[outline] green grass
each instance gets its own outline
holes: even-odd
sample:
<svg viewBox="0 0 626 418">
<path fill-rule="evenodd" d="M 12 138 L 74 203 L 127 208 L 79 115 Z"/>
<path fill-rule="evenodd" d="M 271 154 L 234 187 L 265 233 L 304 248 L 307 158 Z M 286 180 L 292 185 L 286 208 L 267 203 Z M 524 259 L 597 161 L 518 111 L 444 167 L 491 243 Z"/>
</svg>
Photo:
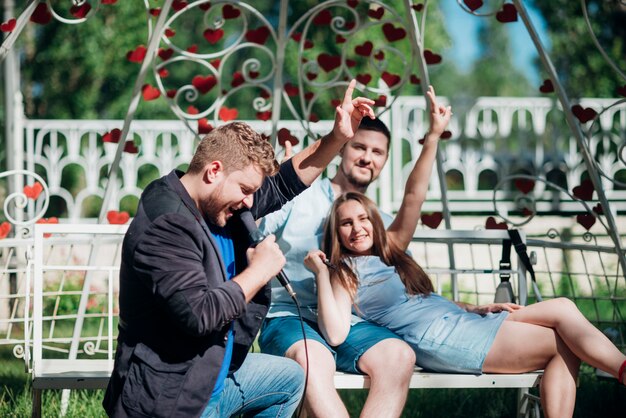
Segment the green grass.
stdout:
<svg viewBox="0 0 626 418">
<path fill-rule="evenodd" d="M 429 417 L 453 418 L 458 417 L 516 417 L 516 389 L 433 389 L 431 390 L 411 390 L 402 416 L 406 418 Z M 590 367 L 584 367 L 579 386 L 575 416 L 582 418 L 601 416 L 605 418 L 624 417 L 626 409 L 626 387 L 619 385 L 615 379 L 606 380 L 597 378 Z M 29 376 L 24 372 L 23 361 L 14 358 L 9 347 L 0 347 L 0 417 L 28 417 L 31 413 L 31 393 Z M 105 417 L 101 404 L 104 394 L 104 390 L 82 390 L 72 391 L 66 418 L 98 417 Z M 357 418 L 367 395 L 367 390 L 341 390 L 340 394 L 352 416 Z M 43 393 L 42 409 L 44 417 L 60 417 L 61 390 L 48 390 Z"/>
</svg>

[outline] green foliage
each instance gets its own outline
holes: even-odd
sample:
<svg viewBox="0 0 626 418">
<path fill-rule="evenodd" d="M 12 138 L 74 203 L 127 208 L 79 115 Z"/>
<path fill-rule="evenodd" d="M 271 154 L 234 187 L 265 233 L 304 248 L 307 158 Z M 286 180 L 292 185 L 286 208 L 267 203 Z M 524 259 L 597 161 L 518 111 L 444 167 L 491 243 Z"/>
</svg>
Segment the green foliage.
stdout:
<svg viewBox="0 0 626 418">
<path fill-rule="evenodd" d="M 616 97 L 616 87 L 624 85 L 624 79 L 620 80 L 618 74 L 614 71 L 596 48 L 586 25 L 581 5 L 586 4 L 593 32 L 608 55 L 622 71 L 626 68 L 626 8 L 618 1 L 590 0 L 584 2 L 564 0 L 555 0 L 551 1 L 534 1 L 535 7 L 540 10 L 547 24 L 551 44 L 550 55 L 559 77 L 571 97 Z"/>
</svg>

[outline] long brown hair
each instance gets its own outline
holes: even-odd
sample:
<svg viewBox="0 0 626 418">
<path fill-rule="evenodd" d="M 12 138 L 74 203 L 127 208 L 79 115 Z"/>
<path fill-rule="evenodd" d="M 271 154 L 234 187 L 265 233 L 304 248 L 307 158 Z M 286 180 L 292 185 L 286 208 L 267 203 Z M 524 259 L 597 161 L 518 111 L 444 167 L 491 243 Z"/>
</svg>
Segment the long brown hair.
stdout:
<svg viewBox="0 0 626 418">
<path fill-rule="evenodd" d="M 337 215 L 339 207 L 344 203 L 350 200 L 356 201 L 362 205 L 373 227 L 373 241 L 372 254 L 379 257 L 386 265 L 395 267 L 406 289 L 408 294 L 422 294 L 427 295 L 434 291 L 432 283 L 427 275 L 419 265 L 406 252 L 401 249 L 392 241 L 387 239 L 386 231 L 381 217 L 373 201 L 363 194 L 356 192 L 349 192 L 340 196 L 334 203 L 325 225 L 323 244 L 323 249 L 330 261 L 337 269 L 331 271 L 331 277 L 341 282 L 354 298 L 358 284 L 358 278 L 354 272 L 344 260 L 350 256 L 349 252 L 341 243 L 339 237 L 339 220 Z"/>
</svg>

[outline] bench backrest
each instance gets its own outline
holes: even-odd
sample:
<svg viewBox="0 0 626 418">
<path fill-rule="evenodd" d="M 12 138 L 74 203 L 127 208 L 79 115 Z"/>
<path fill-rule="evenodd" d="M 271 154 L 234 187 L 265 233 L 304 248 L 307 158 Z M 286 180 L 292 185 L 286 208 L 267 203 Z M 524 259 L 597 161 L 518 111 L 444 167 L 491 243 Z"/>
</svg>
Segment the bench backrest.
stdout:
<svg viewBox="0 0 626 418">
<path fill-rule="evenodd" d="M 33 378 L 50 372 L 71 370 L 82 372 L 112 369 L 117 331 L 118 284 L 121 244 L 128 225 L 42 224 L 35 227 L 34 235 L 33 278 L 32 366 Z M 470 303 L 487 303 L 493 301 L 494 290 L 499 282 L 499 261 L 501 256 L 502 240 L 508 237 L 506 231 L 483 231 L 417 230 L 410 248 L 413 256 L 431 276 L 439 293 Z M 525 273 L 517 262 L 517 268 L 505 271 L 512 275 L 521 302 L 526 303 L 526 288 Z M 511 259 L 517 259 L 514 252 Z"/>
</svg>

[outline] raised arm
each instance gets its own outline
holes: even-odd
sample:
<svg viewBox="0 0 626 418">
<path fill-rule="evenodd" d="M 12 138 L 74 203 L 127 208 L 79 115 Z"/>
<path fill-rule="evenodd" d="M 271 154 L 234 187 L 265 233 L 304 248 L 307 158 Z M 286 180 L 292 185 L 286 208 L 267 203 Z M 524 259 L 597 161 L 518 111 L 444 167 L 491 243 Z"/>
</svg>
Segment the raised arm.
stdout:
<svg viewBox="0 0 626 418">
<path fill-rule="evenodd" d="M 438 105 L 433 87 L 430 85 L 426 94 L 430 102 L 430 126 L 424 140 L 422 150 L 407 180 L 404 196 L 399 210 L 394 220 L 388 229 L 388 237 L 394 241 L 400 248 L 407 249 L 420 217 L 422 205 L 425 200 L 431 173 L 436 156 L 439 139 L 449 122 L 452 113 L 450 106 L 446 107 Z"/>
<path fill-rule="evenodd" d="M 324 262 L 326 258 L 325 254 L 319 250 L 313 250 L 309 252 L 304 261 L 305 266 L 315 274 L 316 278 L 318 298 L 318 324 L 323 336 L 331 346 L 337 346 L 344 342 L 350 330 L 351 310 L 352 300 L 348 290 L 341 285 L 338 280 L 330 281 L 330 272 Z"/>
<path fill-rule="evenodd" d="M 341 104 L 336 109 L 334 126 L 331 132 L 292 157 L 292 162 L 298 176 L 305 184 L 309 185 L 318 177 L 337 154 L 343 145 L 354 137 L 363 117 L 375 118 L 374 112 L 371 107 L 375 101 L 362 97 L 352 98 L 356 83 L 353 79 L 349 84 Z"/>
</svg>

